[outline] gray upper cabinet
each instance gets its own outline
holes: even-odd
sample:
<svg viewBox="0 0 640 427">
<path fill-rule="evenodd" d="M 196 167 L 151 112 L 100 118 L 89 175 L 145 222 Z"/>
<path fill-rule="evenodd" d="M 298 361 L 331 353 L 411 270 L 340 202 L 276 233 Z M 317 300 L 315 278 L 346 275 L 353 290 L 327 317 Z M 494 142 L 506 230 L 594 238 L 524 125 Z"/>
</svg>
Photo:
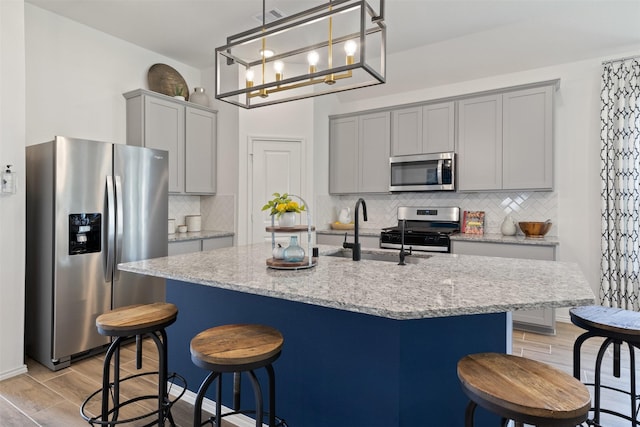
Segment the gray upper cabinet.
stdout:
<svg viewBox="0 0 640 427">
<path fill-rule="evenodd" d="M 216 190 L 217 132 L 217 113 L 213 110 L 183 101 L 175 100 L 170 97 L 157 93 L 140 89 L 124 94 L 127 104 L 127 144 L 160 149 L 169 151 L 169 192 L 185 194 L 214 194 Z"/>
<path fill-rule="evenodd" d="M 392 131 L 391 152 L 393 156 L 447 152 L 453 152 L 455 141 L 454 134 L 455 128 L 454 121 L 455 103 L 453 101 L 426 105 L 392 110 Z"/>
<path fill-rule="evenodd" d="M 334 194 L 373 193 L 388 192 L 389 186 L 390 125 L 390 112 L 380 112 L 357 116 L 330 118 L 329 169 L 329 193 Z"/>
<path fill-rule="evenodd" d="M 553 189 L 552 98 L 553 94 L 552 87 L 542 87 L 511 92 L 503 94 L 503 189 Z"/>
<path fill-rule="evenodd" d="M 217 115 L 213 112 L 186 106 L 185 153 L 185 193 L 214 194 L 216 190 L 217 143 L 215 144 L 217 132 Z"/>
<path fill-rule="evenodd" d="M 359 121 L 358 117 L 350 117 L 346 118 L 338 118 L 330 120 L 329 176 L 329 192 L 334 194 L 351 193 L 356 193 L 358 190 L 359 179 L 357 166 L 359 162 Z"/>
<path fill-rule="evenodd" d="M 490 95 L 480 97 L 461 100 L 458 105 L 458 145 L 457 158 L 458 180 L 458 190 L 464 191 L 483 190 L 493 190 L 502 189 L 502 95 Z"/>
<path fill-rule="evenodd" d="M 553 116 L 552 106 L 553 86 L 542 86 L 498 94 L 458 100 L 458 190 L 463 191 L 496 190 L 553 190 L 552 120 Z"/>
</svg>

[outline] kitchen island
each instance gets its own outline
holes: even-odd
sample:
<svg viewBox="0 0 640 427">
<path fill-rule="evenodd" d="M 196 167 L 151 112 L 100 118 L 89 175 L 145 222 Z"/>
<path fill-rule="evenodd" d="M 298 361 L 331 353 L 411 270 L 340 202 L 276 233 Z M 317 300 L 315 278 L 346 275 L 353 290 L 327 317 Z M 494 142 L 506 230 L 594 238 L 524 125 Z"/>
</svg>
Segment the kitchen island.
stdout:
<svg viewBox="0 0 640 427">
<path fill-rule="evenodd" d="M 189 340 L 203 329 L 226 323 L 264 323 L 280 329 L 285 338 L 283 353 L 276 363 L 278 415 L 286 419 L 290 427 L 338 426 L 351 427 L 427 426 L 456 427 L 463 425 L 466 400 L 460 388 L 456 373 L 457 360 L 468 353 L 489 351 L 508 352 L 511 347 L 511 310 L 594 304 L 594 295 L 577 265 L 568 263 L 442 254 L 406 257 L 413 261 L 399 267 L 396 262 L 365 260 L 354 262 L 349 258 L 329 256 L 343 249 L 319 245 L 320 256 L 317 267 L 303 270 L 272 270 L 265 265 L 272 248 L 267 244 L 258 244 L 122 264 L 119 269 L 167 278 L 167 300 L 176 304 L 180 310 L 177 322 L 169 328 L 169 367 L 186 377 L 189 390 L 195 391 L 206 373 L 190 363 Z M 494 418 L 478 409 L 480 427 L 496 422 Z"/>
</svg>

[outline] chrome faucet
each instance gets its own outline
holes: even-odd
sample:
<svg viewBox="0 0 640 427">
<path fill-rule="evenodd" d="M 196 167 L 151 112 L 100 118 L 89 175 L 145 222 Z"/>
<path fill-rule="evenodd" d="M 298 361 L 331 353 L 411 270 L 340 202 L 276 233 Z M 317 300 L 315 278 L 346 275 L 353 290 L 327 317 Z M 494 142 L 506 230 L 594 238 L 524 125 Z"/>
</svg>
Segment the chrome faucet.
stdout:
<svg viewBox="0 0 640 427">
<path fill-rule="evenodd" d="M 366 204 L 363 198 L 359 198 L 355 205 L 355 215 L 354 238 L 354 243 L 348 243 L 346 240 L 348 235 L 345 233 L 345 242 L 343 243 L 343 247 L 352 249 L 352 257 L 353 261 L 360 261 L 361 257 L 361 245 L 359 242 L 359 206 L 362 205 L 363 211 L 363 220 L 367 222 L 367 215 Z"/>
</svg>

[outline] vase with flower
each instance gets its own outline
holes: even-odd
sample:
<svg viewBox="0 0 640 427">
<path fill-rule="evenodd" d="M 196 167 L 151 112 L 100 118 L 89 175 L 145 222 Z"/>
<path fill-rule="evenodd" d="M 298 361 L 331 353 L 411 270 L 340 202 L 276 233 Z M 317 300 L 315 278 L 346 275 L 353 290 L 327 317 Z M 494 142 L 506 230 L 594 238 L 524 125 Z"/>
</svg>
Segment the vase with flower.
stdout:
<svg viewBox="0 0 640 427">
<path fill-rule="evenodd" d="M 271 215 L 278 219 L 278 225 L 282 227 L 292 227 L 296 225 L 297 221 L 296 214 L 300 213 L 306 210 L 306 206 L 303 204 L 301 205 L 297 202 L 292 200 L 288 193 L 281 194 L 279 193 L 273 193 L 274 199 L 270 200 L 262 207 L 262 211 L 269 210 Z"/>
</svg>

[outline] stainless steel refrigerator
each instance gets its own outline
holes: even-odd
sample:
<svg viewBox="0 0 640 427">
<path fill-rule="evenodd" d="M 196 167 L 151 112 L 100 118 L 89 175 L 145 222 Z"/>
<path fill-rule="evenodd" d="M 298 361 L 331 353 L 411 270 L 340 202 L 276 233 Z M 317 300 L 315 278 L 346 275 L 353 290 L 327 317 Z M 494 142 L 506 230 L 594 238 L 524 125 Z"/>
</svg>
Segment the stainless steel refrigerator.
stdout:
<svg viewBox="0 0 640 427">
<path fill-rule="evenodd" d="M 97 316 L 110 309 L 132 304 L 165 301 L 165 281 L 161 279 L 118 271 L 117 263 L 167 256 L 168 180 L 168 155 L 166 151 L 94 141 L 57 137 L 53 141 L 26 147 L 27 226 L 26 233 L 26 313 L 25 336 L 26 354 L 54 371 L 69 366 L 72 359 L 89 354 L 109 343 L 110 339 L 97 333 L 95 322 Z"/>
</svg>

